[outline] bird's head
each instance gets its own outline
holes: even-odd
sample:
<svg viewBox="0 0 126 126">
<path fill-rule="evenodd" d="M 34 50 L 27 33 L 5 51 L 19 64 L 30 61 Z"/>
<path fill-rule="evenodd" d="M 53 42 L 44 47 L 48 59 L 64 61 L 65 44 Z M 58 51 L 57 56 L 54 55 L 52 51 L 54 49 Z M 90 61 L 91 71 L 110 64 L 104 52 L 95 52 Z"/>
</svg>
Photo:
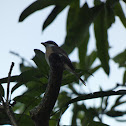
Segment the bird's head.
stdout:
<svg viewBox="0 0 126 126">
<path fill-rule="evenodd" d="M 59 46 L 53 41 L 48 41 L 46 42 L 45 42 L 40 43 L 46 47 Z"/>
</svg>

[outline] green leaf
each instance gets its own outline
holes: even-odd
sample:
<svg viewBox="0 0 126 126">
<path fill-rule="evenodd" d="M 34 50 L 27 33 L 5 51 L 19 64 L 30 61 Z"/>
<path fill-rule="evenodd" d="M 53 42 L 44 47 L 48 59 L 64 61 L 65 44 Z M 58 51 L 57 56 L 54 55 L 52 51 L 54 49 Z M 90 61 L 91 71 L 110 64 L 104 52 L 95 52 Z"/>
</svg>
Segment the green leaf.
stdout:
<svg viewBox="0 0 126 126">
<path fill-rule="evenodd" d="M 58 111 L 56 107 L 56 111 L 51 114 L 51 119 L 49 121 L 49 126 L 58 126 L 58 122 L 59 123 L 62 116 L 65 111 L 67 110 L 68 106 L 60 109 L 58 108 L 59 109 Z"/>
<path fill-rule="evenodd" d="M 125 103 L 125 101 L 123 102 L 120 101 L 123 96 L 124 98 L 124 95 L 119 96 L 116 100 L 115 103 L 111 108 L 111 110 L 114 110 L 115 108 L 116 107 L 124 103 Z"/>
<path fill-rule="evenodd" d="M 44 53 L 39 50 L 35 50 L 36 55 L 35 56 L 33 59 L 36 64 L 37 65 L 39 69 L 35 68 L 30 68 L 29 66 L 28 70 L 26 70 L 23 72 L 18 76 L 17 75 L 16 81 L 18 82 L 12 89 L 11 93 L 14 93 L 12 92 L 16 90 L 16 89 L 24 84 L 28 83 L 26 82 L 37 81 L 34 83 L 38 83 L 38 82 L 42 84 L 44 82 L 45 84 L 44 80 L 43 82 L 40 80 L 38 80 L 44 76 L 48 77 L 46 75 L 48 74 L 49 68 L 45 60 L 45 58 Z M 24 65 L 23 67 L 25 67 Z"/>
<path fill-rule="evenodd" d="M 79 64 L 81 69 L 87 70 L 86 67 L 87 69 L 86 64 L 86 59 L 87 51 L 87 47 L 89 40 L 89 31 L 88 34 L 86 36 L 84 41 L 82 42 L 78 48 L 79 52 L 79 60 L 80 60 Z"/>
<path fill-rule="evenodd" d="M 101 66 L 102 65 L 99 65 L 95 67 L 90 70 L 91 74 L 92 74 L 98 70 Z"/>
<path fill-rule="evenodd" d="M 125 2 L 126 4 L 126 0 L 122 0 Z"/>
<path fill-rule="evenodd" d="M 123 80 L 123 85 L 125 85 L 126 83 L 126 70 L 124 71 Z"/>
<path fill-rule="evenodd" d="M 73 0 L 61 0 L 63 1 L 55 0 L 39 0 L 34 2 L 24 10 L 21 14 L 19 20 L 19 22 L 23 21 L 24 19 L 33 13 L 37 11 L 45 8 L 51 5 L 54 5 L 65 6 L 71 2 Z"/>
<path fill-rule="evenodd" d="M 0 108 L 0 125 L 4 125 L 11 124 L 10 120 L 7 115 L 4 109 L 2 108 Z"/>
<path fill-rule="evenodd" d="M 33 121 L 29 115 L 23 114 L 23 117 L 22 114 L 15 114 L 16 119 L 19 120 L 18 123 L 19 126 L 34 126 L 34 122 Z M 21 118 L 20 119 L 20 117 L 21 117 Z"/>
<path fill-rule="evenodd" d="M 74 6 L 70 7 L 70 9 L 68 13 L 67 28 L 67 35 L 65 39 L 65 42 L 62 47 L 66 50 L 68 54 L 71 53 L 76 46 L 78 47 L 85 39 L 85 37 L 86 37 L 88 33 L 89 27 L 96 17 L 100 11 L 103 6 L 103 4 L 96 6 L 92 8 L 89 8 L 87 4 L 84 4 L 83 7 L 78 9 L 78 5 L 73 7 Z"/>
<path fill-rule="evenodd" d="M 126 28 L 126 18 L 122 8 L 119 2 L 115 5 L 114 9 L 115 11 L 115 13 L 120 19 L 125 28 Z"/>
<path fill-rule="evenodd" d="M 13 87 L 11 90 L 11 94 L 18 88 L 24 84 L 25 83 L 19 82 L 14 86 Z"/>
<path fill-rule="evenodd" d="M 115 16 L 113 8 L 112 9 L 111 5 L 107 4 L 109 5 L 106 5 L 106 16 L 107 20 L 106 18 L 107 22 L 107 28 L 110 28 L 111 26 L 115 21 Z"/>
<path fill-rule="evenodd" d="M 126 120 L 122 119 L 116 119 L 116 121 L 124 123 L 125 121 L 126 123 Z"/>
<path fill-rule="evenodd" d="M 68 30 L 73 26 L 77 19 L 79 15 L 78 15 L 80 10 L 79 5 L 79 1 L 75 1 L 71 3 L 70 6 L 67 19 L 67 30 Z"/>
<path fill-rule="evenodd" d="M 89 122 L 87 126 L 109 126 L 109 125 L 99 122 L 93 121 L 91 122 Z"/>
<path fill-rule="evenodd" d="M 17 110 L 20 112 L 18 113 L 23 113 L 24 109 L 24 104 L 19 102 L 16 102 L 16 103 L 12 108 L 14 112 Z"/>
<path fill-rule="evenodd" d="M 113 110 L 109 110 L 111 111 L 106 112 L 106 116 L 107 115 L 111 117 L 119 117 L 124 115 L 125 113 L 126 115 L 126 112 L 119 111 Z"/>
<path fill-rule="evenodd" d="M 68 42 L 67 40 L 67 43 L 65 39 L 65 44 L 64 43 L 63 48 L 68 52 L 66 53 L 70 53 L 69 50 L 72 49 L 73 51 L 76 42 L 76 41 L 77 40 L 73 41 L 73 45 L 70 41 L 72 41 L 72 39 L 73 39 L 75 34 L 73 33 L 76 31 L 69 32 L 73 29 L 71 28 L 74 27 L 77 22 L 77 21 L 79 17 L 80 8 L 79 7 L 79 1 L 75 1 L 71 3 L 68 13 L 67 20 L 67 28 L 66 26 L 67 30 L 67 34 L 66 39 L 69 38 L 70 38 Z M 72 38 L 69 37 L 72 36 Z M 69 45 L 69 49 L 68 47 Z"/>
<path fill-rule="evenodd" d="M 0 95 L 4 97 L 4 89 L 2 85 L 0 83 Z M 1 97 L 0 100 L 1 102 Z"/>
<path fill-rule="evenodd" d="M 100 67 L 101 69 L 101 65 L 99 65 L 95 67 L 90 69 L 90 73 L 89 74 L 85 74 L 85 80 L 87 80 L 92 74 L 93 76 L 93 72 L 94 74 Z"/>
<path fill-rule="evenodd" d="M 25 66 L 24 63 L 21 63 L 20 66 L 20 71 L 22 72 L 27 71 L 35 67 Z"/>
<path fill-rule="evenodd" d="M 86 64 L 88 65 L 86 65 L 89 70 L 96 59 L 97 57 L 97 52 L 96 51 L 92 51 L 90 55 L 88 56 L 86 56 Z"/>
<path fill-rule="evenodd" d="M 104 103 L 105 105 L 104 110 L 107 109 L 107 108 L 109 104 L 108 105 L 109 102 L 108 101 L 109 97 L 105 97 L 107 98 L 104 98 Z"/>
<path fill-rule="evenodd" d="M 72 92 L 72 94 L 79 95 L 81 94 L 79 93 L 78 92 L 74 86 L 73 84 L 69 84 L 68 86 L 69 88 Z"/>
<path fill-rule="evenodd" d="M 18 80 L 18 76 L 11 76 L 10 81 L 11 82 L 16 82 Z M 1 78 L 0 81 L 1 85 L 3 83 L 7 83 L 8 79 L 8 77 L 4 77 L 6 78 Z"/>
<path fill-rule="evenodd" d="M 45 76 L 48 76 L 49 67 L 45 59 L 45 54 L 41 51 L 36 49 L 34 50 L 35 54 L 35 58 L 34 56 L 33 60 L 39 69 L 41 73 Z"/>
<path fill-rule="evenodd" d="M 106 12 L 105 5 L 104 8 L 103 7 L 100 13 L 97 17 L 95 21 L 94 22 L 94 28 L 96 40 L 97 52 L 97 54 L 101 62 L 102 67 L 106 73 L 107 74 L 109 75 L 110 70 L 109 67 L 109 58 L 108 47 L 109 47 L 108 43 L 107 28 Z"/>
<path fill-rule="evenodd" d="M 62 82 L 62 86 L 65 85 L 72 83 L 74 83 L 78 81 L 78 80 L 75 75 L 72 74 L 67 71 L 64 71 Z"/>
<path fill-rule="evenodd" d="M 12 93 L 18 88 L 24 84 L 25 84 L 30 81 L 36 81 L 41 77 L 43 77 L 39 70 L 35 68 L 33 68 L 27 71 L 23 72 L 18 76 L 16 81 L 19 82 L 12 88 L 11 93 Z"/>
<path fill-rule="evenodd" d="M 87 80 L 89 76 L 91 75 L 95 72 L 101 67 L 101 65 L 96 66 L 96 67 L 92 68 L 92 66 L 97 57 L 97 52 L 96 51 L 92 51 L 91 54 L 87 56 L 85 56 L 85 63 L 83 63 L 83 66 L 81 68 L 84 69 L 85 71 L 87 71 L 87 72 L 85 72 L 86 74 L 85 74 L 85 80 Z M 81 57 L 83 57 L 83 54 L 79 54 L 82 55 Z M 83 60 L 83 62 L 84 62 L 84 59 L 80 59 Z M 84 53 L 84 50 L 83 50 Z M 82 68 L 83 67 L 83 68 Z M 88 72 L 89 71 L 89 72 Z"/>
<path fill-rule="evenodd" d="M 114 61 L 119 64 L 119 67 L 126 67 L 126 48 L 125 50 L 113 58 Z"/>
<path fill-rule="evenodd" d="M 59 126 L 57 124 L 59 120 L 60 116 L 60 113 L 54 113 L 56 114 L 52 116 L 49 121 L 49 126 Z"/>
<path fill-rule="evenodd" d="M 42 31 L 43 30 L 47 27 L 47 26 L 53 22 L 53 21 L 57 16 L 66 6 L 55 6 L 55 7 L 49 15 L 45 21 L 43 25 Z"/>
<path fill-rule="evenodd" d="M 38 69 L 35 68 L 24 72 L 19 75 L 18 82 L 27 83 L 28 81 L 35 80 L 40 77 L 42 77 L 42 75 Z"/>
<path fill-rule="evenodd" d="M 23 103 L 26 109 L 24 109 L 26 114 L 28 111 L 29 113 L 29 109 L 30 110 L 36 106 L 40 103 L 41 99 L 40 97 L 35 97 L 35 96 L 24 93 L 23 95 L 18 96 L 13 99 L 15 101 L 18 103 L 19 101 L 19 103 Z M 31 91 L 31 93 L 32 93 L 32 92 Z"/>
<path fill-rule="evenodd" d="M 76 118 L 77 120 L 78 111 L 78 107 L 77 103 L 75 103 L 73 109 L 72 113 L 73 111 L 72 119 L 72 123 L 70 124 L 74 125 L 77 125 Z"/>
<path fill-rule="evenodd" d="M 58 97 L 58 107 L 60 108 L 64 107 L 65 103 L 67 102 L 72 98 L 69 97 L 67 92 L 64 91 L 60 93 Z"/>
<path fill-rule="evenodd" d="M 45 7 L 41 5 L 41 1 L 36 1 L 34 2 L 24 10 L 21 14 L 19 18 L 19 22 L 23 21 L 25 18 L 36 11 L 41 9 Z"/>
<path fill-rule="evenodd" d="M 28 89 L 25 93 L 24 91 L 24 95 L 27 95 L 35 97 L 37 96 L 37 97 L 41 95 L 41 94 L 45 92 L 47 84 L 48 83 L 44 84 L 43 84 L 39 82 L 35 81 L 31 81 L 31 82 L 26 83 L 26 85 Z"/>
</svg>

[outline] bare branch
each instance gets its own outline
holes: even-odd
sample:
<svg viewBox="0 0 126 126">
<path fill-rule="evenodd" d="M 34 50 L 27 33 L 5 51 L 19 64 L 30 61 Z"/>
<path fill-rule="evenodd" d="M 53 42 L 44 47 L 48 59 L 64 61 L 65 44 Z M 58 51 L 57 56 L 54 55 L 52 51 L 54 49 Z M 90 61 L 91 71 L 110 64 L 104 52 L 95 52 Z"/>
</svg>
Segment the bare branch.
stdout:
<svg viewBox="0 0 126 126">
<path fill-rule="evenodd" d="M 6 112 L 13 126 L 18 126 L 16 120 L 14 116 L 14 114 L 9 104 L 9 92 L 10 82 L 11 74 L 14 64 L 13 62 L 12 62 L 9 73 L 8 72 L 8 77 L 7 90 L 7 99 L 5 103 L 4 100 L 2 96 L 1 95 L 0 93 L 0 97 L 1 97 L 4 109 Z"/>
<path fill-rule="evenodd" d="M 10 83 L 11 73 L 14 66 L 14 62 L 12 62 L 9 73 L 8 74 L 7 89 L 7 96 L 6 101 L 7 99 L 7 105 L 9 101 L 9 93 Z"/>
<path fill-rule="evenodd" d="M 34 108 L 34 109 L 30 111 L 31 116 L 34 121 L 36 126 L 47 126 L 49 125 L 50 113 L 51 113 L 57 99 L 59 92 L 62 78 L 63 70 L 63 64 L 60 58 L 57 54 L 51 54 L 50 59 L 51 60 L 50 67 L 50 72 L 49 81 L 46 89 L 45 94 L 40 104 Z"/>
<path fill-rule="evenodd" d="M 4 105 L 4 109 L 5 109 L 8 116 L 11 121 L 11 122 L 13 125 L 14 126 L 18 126 L 16 120 L 14 116 L 14 114 L 10 106 L 6 104 Z"/>
<path fill-rule="evenodd" d="M 80 101 L 85 100 L 91 99 L 104 97 L 108 96 L 117 95 L 126 95 L 126 90 L 119 90 L 117 91 L 104 91 L 96 92 L 88 94 L 85 94 L 70 100 L 71 101 L 67 102 L 65 106 L 67 106 L 72 103 Z"/>
</svg>

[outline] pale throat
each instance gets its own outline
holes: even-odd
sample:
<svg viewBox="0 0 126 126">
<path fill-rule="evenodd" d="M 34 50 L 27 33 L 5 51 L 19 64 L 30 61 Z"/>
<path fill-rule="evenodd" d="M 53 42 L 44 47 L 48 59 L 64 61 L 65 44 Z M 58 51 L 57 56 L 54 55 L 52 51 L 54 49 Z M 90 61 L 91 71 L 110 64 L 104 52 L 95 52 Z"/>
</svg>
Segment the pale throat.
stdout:
<svg viewBox="0 0 126 126">
<path fill-rule="evenodd" d="M 49 57 L 52 52 L 53 54 L 53 51 L 51 47 L 51 46 L 47 47 L 46 48 L 45 58 L 49 66 L 50 66 L 49 61 Z"/>
</svg>

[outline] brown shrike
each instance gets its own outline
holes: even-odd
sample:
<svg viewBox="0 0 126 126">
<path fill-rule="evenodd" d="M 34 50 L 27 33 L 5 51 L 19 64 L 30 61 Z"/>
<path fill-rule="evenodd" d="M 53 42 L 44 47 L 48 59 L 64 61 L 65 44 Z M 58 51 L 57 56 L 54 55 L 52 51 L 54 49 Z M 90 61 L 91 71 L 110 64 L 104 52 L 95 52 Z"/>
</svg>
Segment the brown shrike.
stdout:
<svg viewBox="0 0 126 126">
<path fill-rule="evenodd" d="M 51 41 L 46 41 L 48 42 L 41 42 L 43 43 L 40 43 L 44 45 L 46 49 L 45 58 L 49 66 L 50 66 L 49 58 L 50 54 L 55 53 L 59 55 L 59 58 L 60 56 L 62 60 L 64 65 L 64 68 L 72 73 L 79 79 L 80 79 L 81 82 L 85 85 L 87 84 L 84 82 L 85 81 L 81 79 L 75 71 L 75 69 L 72 64 L 72 63 L 67 54 L 63 49 L 58 46 L 55 42 Z"/>
</svg>

